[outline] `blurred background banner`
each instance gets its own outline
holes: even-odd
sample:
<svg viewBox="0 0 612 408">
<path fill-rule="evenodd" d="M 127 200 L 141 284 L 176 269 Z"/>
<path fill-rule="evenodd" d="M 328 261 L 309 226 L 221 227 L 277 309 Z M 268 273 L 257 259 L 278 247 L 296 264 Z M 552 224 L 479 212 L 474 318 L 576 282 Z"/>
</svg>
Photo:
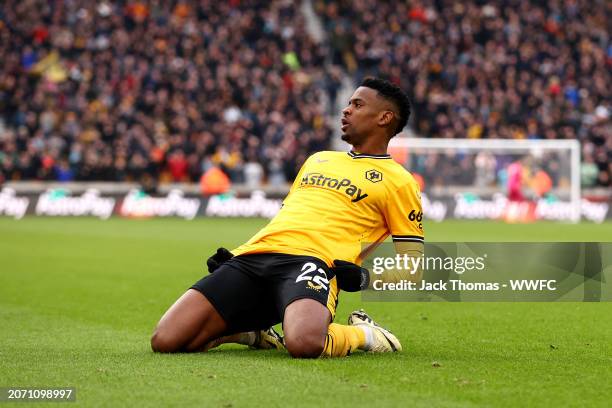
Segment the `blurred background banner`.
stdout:
<svg viewBox="0 0 612 408">
<path fill-rule="evenodd" d="M 257 217 L 272 218 L 280 209 L 289 188 L 258 190 L 244 189 L 203 197 L 196 188 L 183 188 L 170 186 L 152 195 L 135 186 L 123 184 L 113 185 L 86 184 L 50 185 L 45 184 L 33 185 L 11 183 L 0 191 L 0 215 L 19 219 L 26 215 L 53 216 L 92 216 L 106 219 L 113 215 L 117 216 L 141 218 L 174 216 L 191 220 L 197 216 L 220 217 Z M 422 193 L 424 218 L 438 223 L 447 219 L 487 220 L 498 220 L 510 222 L 532 222 L 541 220 L 570 222 L 574 220 L 573 204 L 548 198 L 540 198 L 535 201 L 512 202 L 502 193 L 485 192 L 479 195 L 459 189 L 451 189 L 443 192 Z M 580 219 L 588 222 L 601 223 L 612 218 L 608 202 L 582 198 L 579 203 Z"/>
</svg>

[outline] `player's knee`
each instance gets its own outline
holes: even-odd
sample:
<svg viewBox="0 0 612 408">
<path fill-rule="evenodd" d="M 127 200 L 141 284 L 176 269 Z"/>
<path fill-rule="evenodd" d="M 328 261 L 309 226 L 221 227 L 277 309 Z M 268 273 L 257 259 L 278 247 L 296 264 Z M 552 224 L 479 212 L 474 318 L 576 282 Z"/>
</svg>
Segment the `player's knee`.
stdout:
<svg viewBox="0 0 612 408">
<path fill-rule="evenodd" d="M 310 335 L 293 336 L 285 337 L 285 346 L 290 355 L 295 358 L 316 358 L 320 356 L 324 349 L 325 338 L 314 334 L 308 334 Z"/>
<path fill-rule="evenodd" d="M 175 337 L 156 329 L 153 334 L 151 338 L 151 347 L 154 352 L 165 353 L 170 353 L 179 351 L 180 345 Z"/>
</svg>

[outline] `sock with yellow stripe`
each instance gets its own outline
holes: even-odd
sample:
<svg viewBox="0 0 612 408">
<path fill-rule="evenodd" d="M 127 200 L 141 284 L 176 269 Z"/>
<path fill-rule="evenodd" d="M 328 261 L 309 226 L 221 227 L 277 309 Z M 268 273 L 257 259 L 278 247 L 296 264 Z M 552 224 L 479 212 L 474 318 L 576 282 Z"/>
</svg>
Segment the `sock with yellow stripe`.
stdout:
<svg viewBox="0 0 612 408">
<path fill-rule="evenodd" d="M 362 350 L 365 346 L 366 340 L 366 333 L 362 328 L 355 326 L 350 326 L 331 323 L 328 328 L 328 333 L 326 337 L 324 350 L 321 356 L 334 357 L 342 357 L 346 356 L 355 350 L 361 348 Z"/>
</svg>

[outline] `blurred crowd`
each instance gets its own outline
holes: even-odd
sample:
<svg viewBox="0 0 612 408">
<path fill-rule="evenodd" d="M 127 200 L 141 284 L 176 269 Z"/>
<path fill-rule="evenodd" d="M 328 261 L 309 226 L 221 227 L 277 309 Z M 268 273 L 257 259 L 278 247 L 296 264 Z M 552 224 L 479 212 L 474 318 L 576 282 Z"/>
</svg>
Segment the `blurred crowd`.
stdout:
<svg viewBox="0 0 612 408">
<path fill-rule="evenodd" d="M 339 83 L 324 68 L 325 51 L 306 35 L 303 18 L 293 1 L 164 1 L 100 1 L 70 0 L 51 2 L 44 0 L 5 0 L 0 8 L 0 179 L 93 180 L 135 181 L 153 185 L 159 182 L 194 182 L 211 167 L 221 168 L 233 182 L 259 182 L 265 179 L 276 184 L 293 179 L 305 157 L 312 152 L 329 148 L 331 131 L 325 120 L 329 97 Z"/>
<path fill-rule="evenodd" d="M 430 0 L 373 2 L 361 0 L 341 1 L 319 0 L 314 2 L 328 32 L 335 62 L 343 65 L 356 80 L 368 74 L 386 77 L 411 91 L 415 114 L 412 126 L 416 133 L 428 137 L 455 138 L 580 139 L 582 146 L 584 186 L 609 186 L 612 170 L 612 2 L 605 0 L 557 0 L 545 1 L 513 0 L 470 0 L 466 1 Z M 463 167 L 476 171 L 475 160 L 468 160 Z"/>
<path fill-rule="evenodd" d="M 520 173 L 520 186 L 529 190 L 528 195 L 532 198 L 541 198 L 551 194 L 556 197 L 562 195 L 569 198 L 570 190 L 571 170 L 570 165 L 571 159 L 569 150 L 551 151 L 536 150 L 527 154 L 523 153 L 492 152 L 484 150 L 477 152 L 462 152 L 458 155 L 425 149 L 419 149 L 410 155 L 409 166 L 422 188 L 431 187 L 444 188 L 450 186 L 462 186 L 483 189 L 494 187 L 500 190 L 506 190 L 511 179 L 510 174 L 514 171 Z"/>
<path fill-rule="evenodd" d="M 582 146 L 582 181 L 584 186 L 609 186 L 612 169 L 612 3 L 605 0 L 553 0 L 545 2 L 522 0 L 415 1 L 313 0 L 316 12 L 323 22 L 327 40 L 318 45 L 308 34 L 298 1 L 228 0 L 144 0 L 88 1 L 4 0 L 0 6 L 0 179 L 136 181 L 149 186 L 162 182 L 195 182 L 211 168 L 221 168 L 232 182 L 281 184 L 292 180 L 305 157 L 312 152 L 330 148 L 334 124 L 330 120 L 343 75 L 350 75 L 356 82 L 368 74 L 389 78 L 410 92 L 414 107 L 410 125 L 420 137 L 478 138 L 579 139 Z M 478 174 L 477 160 L 457 158 L 468 174 Z M 443 158 L 433 167 L 439 170 L 450 161 Z"/>
</svg>

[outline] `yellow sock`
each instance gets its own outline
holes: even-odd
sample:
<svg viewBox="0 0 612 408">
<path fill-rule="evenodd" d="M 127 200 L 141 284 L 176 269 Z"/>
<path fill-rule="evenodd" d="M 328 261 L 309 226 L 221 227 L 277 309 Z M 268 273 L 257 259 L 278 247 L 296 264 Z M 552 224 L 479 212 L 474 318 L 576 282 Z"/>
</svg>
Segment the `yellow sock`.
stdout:
<svg viewBox="0 0 612 408">
<path fill-rule="evenodd" d="M 328 328 L 328 333 L 326 338 L 324 350 L 321 356 L 334 357 L 342 357 L 346 356 L 355 350 L 364 347 L 366 339 L 365 332 L 358 327 L 331 323 Z"/>
</svg>

